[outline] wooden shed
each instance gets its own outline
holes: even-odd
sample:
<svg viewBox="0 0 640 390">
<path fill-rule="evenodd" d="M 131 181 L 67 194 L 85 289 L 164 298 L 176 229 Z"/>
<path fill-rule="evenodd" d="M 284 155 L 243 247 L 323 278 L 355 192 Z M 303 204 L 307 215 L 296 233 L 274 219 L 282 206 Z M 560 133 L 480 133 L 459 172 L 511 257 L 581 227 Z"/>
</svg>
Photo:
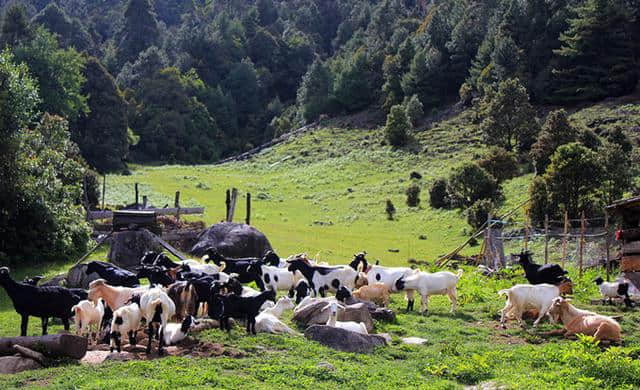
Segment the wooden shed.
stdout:
<svg viewBox="0 0 640 390">
<path fill-rule="evenodd" d="M 621 256 L 621 270 L 626 278 L 632 281 L 637 288 L 640 288 L 640 196 L 619 200 L 606 207 L 607 212 L 614 212 L 620 219 L 620 227 L 616 234 L 616 239 L 620 241 L 622 245 Z"/>
</svg>

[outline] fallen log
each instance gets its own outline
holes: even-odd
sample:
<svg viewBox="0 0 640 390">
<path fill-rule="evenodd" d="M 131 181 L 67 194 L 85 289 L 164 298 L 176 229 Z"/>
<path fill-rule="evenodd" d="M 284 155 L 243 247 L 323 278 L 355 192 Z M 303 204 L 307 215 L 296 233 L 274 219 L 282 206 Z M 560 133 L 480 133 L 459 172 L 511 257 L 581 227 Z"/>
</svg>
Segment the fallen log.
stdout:
<svg viewBox="0 0 640 390">
<path fill-rule="evenodd" d="M 0 338 L 0 356 L 12 355 L 16 353 L 15 345 L 21 346 L 41 353 L 45 356 L 54 358 L 65 357 L 69 357 L 75 359 L 79 359 L 83 357 L 87 351 L 88 343 L 86 338 L 74 335 L 63 333 L 58 334 L 39 336 L 27 336 L 4 338 Z"/>
</svg>

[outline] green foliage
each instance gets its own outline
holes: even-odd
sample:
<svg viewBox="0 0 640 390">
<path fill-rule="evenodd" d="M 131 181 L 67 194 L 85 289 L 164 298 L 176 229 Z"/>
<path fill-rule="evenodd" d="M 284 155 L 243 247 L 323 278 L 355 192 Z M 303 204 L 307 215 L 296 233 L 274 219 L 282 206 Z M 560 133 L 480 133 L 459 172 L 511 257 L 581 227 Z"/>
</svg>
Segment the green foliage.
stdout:
<svg viewBox="0 0 640 390">
<path fill-rule="evenodd" d="M 486 97 L 484 118 L 480 126 L 485 136 L 486 144 L 495 145 L 510 151 L 516 149 L 521 152 L 529 150 L 538 131 L 538 127 L 534 110 L 529 102 L 529 98 L 525 88 L 517 79 L 508 79 L 499 84 L 497 92 Z"/>
<path fill-rule="evenodd" d="M 602 167 L 602 179 L 601 183 L 605 201 L 609 204 L 616 200 L 621 199 L 624 193 L 632 187 L 632 180 L 636 173 L 637 168 L 632 165 L 630 153 L 624 150 L 623 147 L 616 143 L 606 141 L 598 151 Z"/>
<path fill-rule="evenodd" d="M 491 199 L 480 199 L 473 204 L 467 211 L 467 221 L 470 226 L 477 230 L 481 228 L 482 225 L 486 223 L 490 212 L 491 213 L 496 209 Z"/>
<path fill-rule="evenodd" d="M 78 18 L 70 18 L 64 10 L 54 3 L 50 3 L 32 19 L 32 23 L 39 24 L 43 26 L 56 35 L 60 45 L 64 48 L 75 48 L 78 52 L 87 51 L 92 51 L 94 45 L 91 37 L 86 28 Z"/>
<path fill-rule="evenodd" d="M 455 207 L 467 208 L 482 199 L 497 199 L 499 195 L 499 186 L 495 178 L 485 170 L 476 164 L 469 162 L 458 166 L 454 169 L 447 182 L 447 193 L 452 205 Z"/>
<path fill-rule="evenodd" d="M 144 79 L 136 99 L 141 103 L 140 109 L 136 112 L 132 122 L 132 126 L 140 137 L 140 142 L 132 149 L 137 153 L 139 158 L 154 161 L 178 161 L 190 163 L 213 161 L 219 157 L 221 146 L 217 140 L 218 130 L 216 123 L 211 117 L 206 107 L 194 96 L 201 87 L 198 82 L 181 73 L 176 68 L 166 68 L 156 73 L 152 79 Z"/>
<path fill-rule="evenodd" d="M 372 74 L 367 53 L 363 50 L 358 50 L 344 65 L 342 71 L 337 74 L 334 87 L 334 95 L 337 101 L 346 112 L 353 112 L 364 108 L 370 104 L 374 99 L 375 95 L 374 91 L 378 89 L 372 82 Z"/>
<path fill-rule="evenodd" d="M 329 108 L 329 96 L 331 89 L 331 79 L 328 70 L 320 59 L 316 59 L 309 68 L 307 72 L 303 77 L 298 91 L 297 102 L 299 114 L 305 122 L 311 122 L 318 118 L 322 113 L 326 113 Z"/>
<path fill-rule="evenodd" d="M 588 215 L 598 215 L 602 207 L 600 196 L 600 182 L 603 176 L 603 168 L 596 153 L 577 143 L 569 143 L 559 147 L 551 158 L 551 162 L 544 176 L 551 199 L 551 204 L 559 208 L 553 215 L 555 216 L 560 210 L 566 210 L 571 218 L 578 218 L 583 210 Z"/>
<path fill-rule="evenodd" d="M 397 105 L 392 107 L 389 114 L 388 113 L 385 129 L 385 138 L 389 144 L 395 147 L 399 147 L 405 145 L 408 138 L 407 133 L 410 127 L 410 125 L 404 107 L 401 105 Z"/>
<path fill-rule="evenodd" d="M 478 165 L 492 175 L 497 181 L 499 183 L 517 176 L 518 172 L 518 163 L 514 153 L 498 147 L 491 147 L 484 157 L 478 162 Z"/>
<path fill-rule="evenodd" d="M 14 48 L 16 62 L 26 62 L 30 72 L 38 82 L 40 95 L 42 99 L 40 107 L 41 111 L 62 116 L 70 120 L 74 120 L 80 115 L 88 111 L 87 98 L 80 92 L 86 79 L 83 75 L 83 68 L 85 64 L 85 58 L 74 49 L 60 49 L 55 36 L 40 26 L 35 30 L 33 39 L 21 41 L 19 45 Z"/>
<path fill-rule="evenodd" d="M 129 62 L 125 63 L 116 80 L 118 85 L 122 88 L 129 88 L 136 89 L 139 87 L 141 79 L 147 79 L 152 77 L 154 73 L 164 68 L 168 65 L 168 60 L 165 53 L 156 46 L 151 46 L 140 53 L 133 64 Z"/>
<path fill-rule="evenodd" d="M 447 183 L 446 179 L 441 178 L 434 181 L 429 191 L 429 196 L 430 206 L 433 208 L 445 208 L 449 206 L 449 202 L 447 190 Z"/>
<path fill-rule="evenodd" d="M 86 161 L 100 172 L 123 169 L 129 148 L 127 110 L 126 103 L 117 87 L 113 78 L 96 58 L 90 57 L 87 61 L 84 71 L 84 75 L 87 80 L 82 90 L 82 94 L 88 97 L 89 113 L 80 117 L 73 125 L 72 138 L 78 145 Z"/>
<path fill-rule="evenodd" d="M 415 127 L 420 119 L 422 118 L 424 114 L 423 110 L 423 106 L 419 99 L 418 99 L 417 95 L 413 95 L 405 104 L 405 109 L 407 118 L 413 127 Z"/>
<path fill-rule="evenodd" d="M 553 207 L 551 203 L 550 196 L 547 187 L 547 181 L 541 176 L 536 176 L 531 182 L 529 186 L 528 193 L 531 199 L 527 213 L 530 220 L 533 226 L 543 226 L 545 219 L 545 215 L 549 215 L 549 212 L 553 212 Z M 556 215 L 556 212 L 551 215 Z"/>
<path fill-rule="evenodd" d="M 558 84 L 554 92 L 555 99 L 562 102 L 592 100 L 600 99 L 606 96 L 620 96 L 633 91 L 638 80 L 638 73 L 634 55 L 634 40 L 637 41 L 638 37 L 633 37 L 630 29 L 633 16 L 625 2 L 617 0 L 588 0 L 576 7 L 577 17 L 569 19 L 569 27 L 559 38 L 563 46 L 554 52 L 558 60 L 558 64 L 553 71 Z"/>
<path fill-rule="evenodd" d="M 134 62 L 138 57 L 139 53 L 153 45 L 157 44 L 159 35 L 159 30 L 155 14 L 150 0 L 129 0 L 124 16 L 124 23 L 121 29 L 117 35 L 120 37 L 117 47 L 117 60 L 118 68 L 122 67 L 126 62 Z"/>
<path fill-rule="evenodd" d="M 384 100 L 382 107 L 387 113 L 391 108 L 393 106 L 399 104 L 402 102 L 404 96 L 401 83 L 402 79 L 402 66 L 399 57 L 389 55 L 385 57 L 383 64 L 383 74 L 385 82 L 383 85 L 382 89 Z"/>
<path fill-rule="evenodd" d="M 406 196 L 407 196 L 406 203 L 409 207 L 418 207 L 420 203 L 420 194 L 421 190 L 418 184 L 416 183 L 411 183 L 405 192 Z"/>
<path fill-rule="evenodd" d="M 560 145 L 576 141 L 578 133 L 575 127 L 570 124 L 565 110 L 561 109 L 549 113 L 536 142 L 532 147 L 530 155 L 533 160 L 538 172 L 543 173 L 550 161 L 550 157 Z"/>
</svg>

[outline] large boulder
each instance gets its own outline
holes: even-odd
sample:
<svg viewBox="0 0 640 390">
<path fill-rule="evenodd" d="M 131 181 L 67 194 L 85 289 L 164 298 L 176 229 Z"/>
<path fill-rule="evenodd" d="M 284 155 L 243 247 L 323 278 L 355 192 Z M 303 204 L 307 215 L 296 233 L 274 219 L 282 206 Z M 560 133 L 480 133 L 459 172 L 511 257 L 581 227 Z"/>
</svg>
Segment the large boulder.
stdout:
<svg viewBox="0 0 640 390">
<path fill-rule="evenodd" d="M 305 330 L 304 334 L 306 338 L 316 341 L 324 345 L 344 352 L 367 353 L 373 352 L 375 346 L 384 346 L 387 344 L 384 337 L 376 335 L 366 335 L 343 329 L 324 325 L 313 325 Z"/>
<path fill-rule="evenodd" d="M 153 234 L 146 230 L 138 230 L 134 231 L 124 231 L 114 233 L 108 257 L 110 262 L 119 267 L 131 270 L 138 266 L 141 258 L 146 251 L 153 251 L 160 252 L 164 249 L 157 241 Z"/>
<path fill-rule="evenodd" d="M 27 370 L 39 369 L 43 367 L 40 363 L 32 359 L 20 356 L 2 356 L 0 359 L 0 374 L 12 374 Z"/>
<path fill-rule="evenodd" d="M 304 326 L 319 324 L 323 325 L 327 323 L 330 313 L 326 307 L 328 303 L 332 301 L 332 298 L 316 298 L 305 306 L 295 309 L 292 319 Z M 358 303 L 351 305 L 346 305 L 338 304 L 337 321 L 345 321 L 364 322 L 368 332 L 374 331 L 374 324 L 370 313 L 366 305 L 362 303 Z"/>
<path fill-rule="evenodd" d="M 200 234 L 198 241 L 193 247 L 190 252 L 195 256 L 203 256 L 208 248 L 215 248 L 224 256 L 234 258 L 261 257 L 268 251 L 272 250 L 271 245 L 265 235 L 252 226 L 248 225 L 228 222 L 222 222 L 212 226 Z"/>
</svg>

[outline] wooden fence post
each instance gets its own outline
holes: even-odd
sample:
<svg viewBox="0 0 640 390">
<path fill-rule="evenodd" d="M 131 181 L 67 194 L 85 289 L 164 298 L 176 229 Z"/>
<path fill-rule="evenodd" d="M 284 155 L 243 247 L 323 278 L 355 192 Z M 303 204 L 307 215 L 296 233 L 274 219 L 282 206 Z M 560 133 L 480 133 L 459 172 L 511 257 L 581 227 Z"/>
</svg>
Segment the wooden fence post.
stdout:
<svg viewBox="0 0 640 390">
<path fill-rule="evenodd" d="M 491 267 L 493 259 L 492 240 L 491 223 L 491 219 L 492 217 L 491 213 L 488 213 L 487 224 L 485 244 L 485 253 L 486 253 L 485 257 L 489 257 L 485 260 L 485 265 L 489 267 Z"/>
<path fill-rule="evenodd" d="M 106 181 L 106 175 L 103 175 L 103 179 L 102 194 L 102 206 L 101 208 L 104 212 L 105 208 L 105 199 Z"/>
<path fill-rule="evenodd" d="M 605 221 L 606 243 L 605 242 L 606 249 L 606 260 L 605 264 L 606 270 L 606 281 L 609 282 L 610 278 L 610 271 L 609 267 L 610 261 L 610 235 L 611 237 L 609 230 L 609 216 L 607 211 L 605 209 Z"/>
<path fill-rule="evenodd" d="M 231 195 L 231 201 L 229 211 L 229 218 L 228 222 L 232 222 L 234 217 L 235 210 L 237 201 L 238 191 L 236 188 L 232 188 Z"/>
<path fill-rule="evenodd" d="M 146 209 L 147 205 L 148 199 L 147 195 L 143 195 L 143 199 L 142 208 L 145 209 Z"/>
<path fill-rule="evenodd" d="M 247 193 L 246 204 L 246 224 L 249 225 L 250 225 L 251 207 L 251 194 L 249 193 Z"/>
<path fill-rule="evenodd" d="M 544 259 L 544 263 L 547 264 L 548 262 L 548 253 L 549 233 L 549 219 L 548 214 L 545 214 L 545 223 L 544 221 L 545 227 L 545 246 Z"/>
<path fill-rule="evenodd" d="M 582 211 L 581 216 L 581 221 L 580 240 L 579 244 L 580 248 L 579 255 L 579 276 L 582 277 L 583 271 L 583 263 L 584 241 L 584 237 L 586 226 L 586 222 L 585 218 L 584 211 Z"/>
<path fill-rule="evenodd" d="M 137 209 L 139 205 L 139 193 L 138 184 L 136 181 L 135 186 L 135 203 Z"/>
<path fill-rule="evenodd" d="M 568 213 L 565 209 L 564 216 L 564 228 L 563 232 L 562 253 L 562 267 L 564 270 L 565 264 L 566 253 L 567 247 L 567 239 L 569 223 L 568 218 Z"/>
<path fill-rule="evenodd" d="M 229 188 L 226 191 L 226 202 L 225 200 L 226 208 L 226 215 L 225 220 L 226 222 L 230 222 L 229 218 L 230 212 L 231 197 Z"/>
<path fill-rule="evenodd" d="M 527 220 L 525 217 L 524 228 L 524 248 L 525 252 L 528 251 L 529 232 L 529 228 L 528 225 Z"/>
<path fill-rule="evenodd" d="M 180 221 L 180 191 L 176 191 L 175 195 L 174 206 L 177 210 L 176 211 L 176 217 L 177 221 Z"/>
</svg>

